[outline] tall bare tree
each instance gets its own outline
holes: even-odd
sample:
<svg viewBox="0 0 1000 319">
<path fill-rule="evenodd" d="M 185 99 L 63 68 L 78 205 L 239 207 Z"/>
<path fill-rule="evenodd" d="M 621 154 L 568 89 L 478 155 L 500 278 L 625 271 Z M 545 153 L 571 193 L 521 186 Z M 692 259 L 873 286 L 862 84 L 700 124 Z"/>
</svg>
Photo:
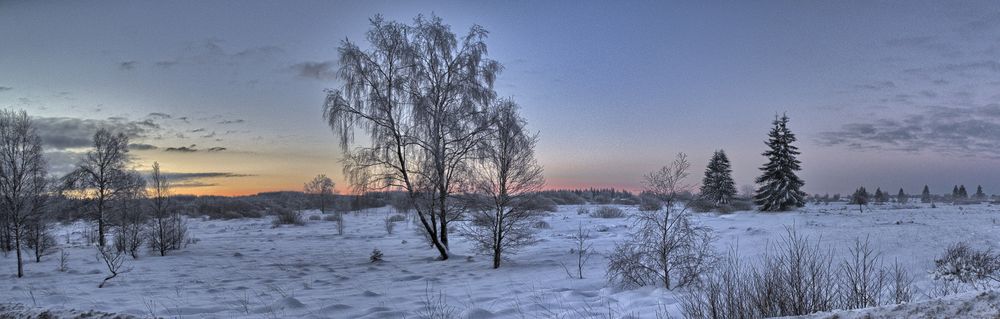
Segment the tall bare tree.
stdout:
<svg viewBox="0 0 1000 319">
<path fill-rule="evenodd" d="M 474 25 L 465 36 L 459 39 L 439 17 L 417 18 L 412 26 L 396 22 L 387 22 L 380 15 L 371 19 L 372 26 L 366 35 L 371 48 L 365 51 L 346 39 L 341 44 L 339 77 L 344 83 L 341 90 L 329 90 L 324 107 L 324 115 L 345 150 L 344 169 L 354 189 L 361 191 L 372 189 L 403 189 L 414 203 L 418 217 L 442 259 L 448 259 L 448 223 L 460 217 L 450 198 L 461 186 L 460 180 L 466 176 L 470 156 L 489 130 L 490 120 L 484 111 L 495 96 L 492 87 L 496 74 L 502 69 L 499 63 L 486 58 L 486 29 Z M 363 131 L 369 137 L 370 145 L 352 147 L 355 130 Z"/>
<path fill-rule="evenodd" d="M 86 154 L 76 169 L 64 178 L 64 187 L 90 202 L 96 220 L 98 224 L 98 244 L 103 247 L 107 241 L 105 237 L 109 207 L 116 196 L 120 195 L 127 185 L 127 165 L 130 161 L 128 150 L 128 137 L 121 133 L 115 134 L 106 129 L 99 129 L 94 136 L 94 148 Z"/>
<path fill-rule="evenodd" d="M 17 276 L 22 277 L 24 273 L 22 251 L 22 243 L 27 232 L 26 226 L 41 213 L 42 199 L 46 190 L 46 179 L 45 162 L 42 154 L 41 141 L 26 111 L 0 110 L 0 201 L 0 208 L 11 229 L 13 236 L 13 248 L 16 252 L 17 266 Z"/>
<path fill-rule="evenodd" d="M 504 100 L 497 104 L 495 125 L 488 138 L 481 143 L 477 157 L 480 159 L 475 166 L 474 192 L 487 196 L 487 204 L 479 211 L 476 220 L 482 221 L 471 226 L 475 229 L 472 236 L 481 250 L 489 252 L 493 259 L 493 268 L 499 268 L 503 253 L 513 253 L 518 248 L 534 241 L 530 222 L 536 214 L 535 206 L 530 204 L 530 197 L 544 185 L 543 171 L 534 158 L 534 150 L 538 137 L 525 129 L 526 122 L 518 113 L 518 106 L 512 100 Z"/>
<path fill-rule="evenodd" d="M 332 198 L 334 191 L 335 184 L 330 178 L 323 174 L 318 175 L 312 180 L 304 185 L 304 193 L 313 195 L 318 199 L 320 206 L 320 210 L 322 213 L 326 213 L 328 201 Z"/>
</svg>

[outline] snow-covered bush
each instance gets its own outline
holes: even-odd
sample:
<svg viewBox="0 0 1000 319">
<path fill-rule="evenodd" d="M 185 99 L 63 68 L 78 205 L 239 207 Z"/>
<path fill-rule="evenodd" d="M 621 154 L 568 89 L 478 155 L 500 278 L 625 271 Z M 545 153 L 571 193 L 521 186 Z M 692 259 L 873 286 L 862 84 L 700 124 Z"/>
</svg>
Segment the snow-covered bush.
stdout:
<svg viewBox="0 0 1000 319">
<path fill-rule="evenodd" d="M 576 211 L 577 213 L 577 215 L 590 215 L 590 211 L 588 207 L 586 206 L 579 206 Z"/>
<path fill-rule="evenodd" d="M 990 248 L 982 249 L 976 249 L 963 242 L 950 245 L 943 255 L 935 261 L 935 269 L 932 273 L 933 279 L 947 282 L 967 284 L 975 288 L 985 288 L 993 283 L 1000 282 L 1000 255 L 996 254 Z"/>
<path fill-rule="evenodd" d="M 616 207 L 608 206 L 601 206 L 592 212 L 590 214 L 591 217 L 600 218 L 608 218 L 606 219 L 615 218 L 624 218 L 627 216 L 622 209 Z"/>
<path fill-rule="evenodd" d="M 273 225 L 276 227 L 282 225 L 295 225 L 300 226 L 305 224 L 305 223 L 300 212 L 295 210 L 289 209 L 279 209 L 273 221 Z"/>
</svg>

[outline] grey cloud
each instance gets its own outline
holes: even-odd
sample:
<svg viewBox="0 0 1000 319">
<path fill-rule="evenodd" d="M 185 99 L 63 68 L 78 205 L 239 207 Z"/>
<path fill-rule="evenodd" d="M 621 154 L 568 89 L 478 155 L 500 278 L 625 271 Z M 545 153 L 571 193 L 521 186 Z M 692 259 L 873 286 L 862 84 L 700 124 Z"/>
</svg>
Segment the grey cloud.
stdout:
<svg viewBox="0 0 1000 319">
<path fill-rule="evenodd" d="M 93 135 L 101 128 L 106 128 L 117 133 L 122 133 L 132 138 L 145 138 L 161 129 L 155 122 L 139 121 L 132 121 L 122 118 L 110 118 L 105 120 L 85 119 L 62 117 L 34 117 L 33 121 L 45 146 L 57 149 L 78 148 L 91 146 Z"/>
<path fill-rule="evenodd" d="M 163 150 L 166 152 L 175 152 L 188 153 L 195 152 L 199 151 L 195 148 L 195 144 L 190 146 L 174 147 L 169 147 Z"/>
<path fill-rule="evenodd" d="M 125 61 L 118 64 L 119 69 L 124 70 L 133 70 L 137 67 L 138 63 L 138 61 L 132 60 L 128 61 Z"/>
<path fill-rule="evenodd" d="M 218 124 L 238 124 L 246 122 L 242 119 L 236 119 L 234 120 L 226 120 L 218 122 Z"/>
<path fill-rule="evenodd" d="M 128 146 L 130 150 L 140 150 L 138 151 L 145 150 L 154 150 L 158 149 L 158 147 L 154 145 L 138 143 L 133 143 Z"/>
<path fill-rule="evenodd" d="M 10 91 L 14 89 L 12 87 L 4 86 L 0 86 L 0 92 Z"/>
<path fill-rule="evenodd" d="M 292 65 L 289 68 L 296 73 L 299 77 L 322 80 L 335 78 L 335 62 L 331 61 L 319 62 L 306 62 L 303 62 Z"/>
<path fill-rule="evenodd" d="M 148 113 L 147 117 L 154 118 L 167 119 L 171 119 L 172 117 L 172 115 L 158 112 Z"/>
<path fill-rule="evenodd" d="M 205 151 L 212 152 L 218 152 L 227 150 L 227 148 L 223 147 L 213 147 L 208 149 Z"/>
<path fill-rule="evenodd" d="M 921 113 L 905 115 L 896 119 L 885 118 L 866 122 L 844 124 L 840 130 L 820 133 L 818 143 L 824 146 L 844 146 L 856 150 L 884 150 L 914 152 L 931 152 L 959 156 L 1000 158 L 1000 105 L 992 104 L 984 106 L 967 108 L 943 107 L 923 107 Z"/>
</svg>

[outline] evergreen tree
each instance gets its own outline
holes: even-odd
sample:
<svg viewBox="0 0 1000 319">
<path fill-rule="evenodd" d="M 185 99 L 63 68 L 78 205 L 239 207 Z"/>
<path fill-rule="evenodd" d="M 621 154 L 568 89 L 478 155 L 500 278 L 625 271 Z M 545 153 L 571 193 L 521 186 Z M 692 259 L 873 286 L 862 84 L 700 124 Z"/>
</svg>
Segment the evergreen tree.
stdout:
<svg viewBox="0 0 1000 319">
<path fill-rule="evenodd" d="M 877 187 L 876 191 L 874 194 L 874 199 L 877 204 L 881 204 L 884 203 L 885 195 L 881 190 L 880 187 Z"/>
<path fill-rule="evenodd" d="M 976 199 L 982 200 L 986 198 L 986 194 L 983 191 L 981 185 L 977 185 L 977 190 L 975 196 Z"/>
<path fill-rule="evenodd" d="M 852 195 L 850 204 L 854 204 L 859 205 L 859 210 L 863 211 L 863 207 L 867 205 L 869 201 L 869 195 L 863 186 L 857 189 Z"/>
<path fill-rule="evenodd" d="M 964 199 L 968 198 L 968 195 L 965 187 L 963 186 L 965 185 L 960 185 L 958 192 L 958 198 Z"/>
<path fill-rule="evenodd" d="M 908 197 L 907 196 L 902 188 L 901 187 L 897 195 L 897 203 L 903 204 L 907 203 L 908 199 Z"/>
<path fill-rule="evenodd" d="M 932 200 L 931 193 L 930 195 L 929 186 L 925 185 L 921 194 L 921 202 L 924 203 L 930 203 Z"/>
<path fill-rule="evenodd" d="M 801 170 L 800 161 L 795 158 L 800 153 L 792 143 L 796 141 L 794 134 L 788 129 L 787 125 L 789 118 L 785 115 L 774 120 L 772 129 L 769 134 L 769 138 L 765 143 L 769 149 L 762 154 L 768 158 L 768 163 L 761 167 L 763 174 L 756 179 L 756 183 L 761 186 L 757 190 L 754 198 L 754 202 L 760 211 L 783 211 L 797 207 L 801 207 L 805 204 L 804 199 L 805 194 L 800 188 L 805 184 L 794 172 Z"/>
<path fill-rule="evenodd" d="M 736 194 L 735 184 L 730 173 L 732 172 L 729 160 L 723 150 L 718 150 L 713 155 L 706 169 L 702 185 L 700 190 L 702 199 L 710 201 L 716 205 L 721 205 L 729 203 Z"/>
<path fill-rule="evenodd" d="M 952 196 L 952 198 L 958 198 L 959 196 L 959 190 L 958 185 L 955 185 L 953 189 Z"/>
</svg>

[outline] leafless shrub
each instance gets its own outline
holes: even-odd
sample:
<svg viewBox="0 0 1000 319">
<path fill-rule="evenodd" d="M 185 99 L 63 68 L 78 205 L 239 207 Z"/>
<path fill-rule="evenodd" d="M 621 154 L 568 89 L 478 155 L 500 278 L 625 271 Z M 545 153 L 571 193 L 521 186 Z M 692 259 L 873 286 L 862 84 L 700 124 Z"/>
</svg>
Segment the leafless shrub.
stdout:
<svg viewBox="0 0 1000 319">
<path fill-rule="evenodd" d="M 322 219 L 322 217 L 318 215 L 310 215 L 308 219 L 311 221 L 318 221 Z"/>
<path fill-rule="evenodd" d="M 422 306 L 417 312 L 417 317 L 424 319 L 451 319 L 456 317 L 457 309 L 454 307 L 448 304 L 444 293 L 440 290 L 434 293 L 432 287 L 428 284 L 425 290 Z"/>
<path fill-rule="evenodd" d="M 584 230 L 582 224 L 580 224 L 576 233 L 571 237 L 574 243 L 574 247 L 571 251 L 575 258 L 576 264 L 576 272 L 575 276 L 565 264 L 562 265 L 567 274 L 570 278 L 583 279 L 583 268 L 589 260 L 594 254 L 592 246 L 593 246 L 589 241 L 591 237 L 589 230 Z"/>
<path fill-rule="evenodd" d="M 173 203 L 170 197 L 170 184 L 165 176 L 161 174 L 159 163 L 154 162 L 150 179 L 150 197 L 148 203 L 152 217 L 148 226 L 146 237 L 149 248 L 157 252 L 164 257 L 168 251 L 180 249 L 185 240 L 187 233 L 187 225 L 180 213 L 173 207 Z"/>
<path fill-rule="evenodd" d="M 835 272 L 832 251 L 825 251 L 818 240 L 814 242 L 790 229 L 783 241 L 769 250 L 754 264 L 743 265 L 734 249 L 712 272 L 705 275 L 700 285 L 692 287 L 682 298 L 682 310 L 686 318 L 757 318 L 802 315 L 837 309 L 851 309 L 897 303 L 908 302 L 912 297 L 912 279 L 898 263 L 891 269 L 882 266 L 879 255 L 870 248 L 867 241 L 856 240 L 854 246 L 849 249 L 850 255 L 840 263 L 841 267 Z"/>
<path fill-rule="evenodd" d="M 709 269 L 715 258 L 711 244 L 714 240 L 711 229 L 692 221 L 687 208 L 678 208 L 676 204 L 679 193 L 688 187 L 684 183 L 689 165 L 685 155 L 681 152 L 673 162 L 656 171 L 647 174 L 645 182 L 649 193 L 665 201 L 664 209 L 660 211 L 641 211 L 632 218 L 634 231 L 629 240 L 619 243 L 609 258 L 607 278 L 613 284 L 626 288 L 654 285 L 660 285 L 668 289 L 685 286 L 697 282 L 701 274 Z"/>
<path fill-rule="evenodd" d="M 64 250 L 60 249 L 59 261 L 59 265 L 57 270 L 61 272 L 64 272 L 68 270 L 68 253 Z"/>
<path fill-rule="evenodd" d="M 905 268 L 897 261 L 893 265 L 890 286 L 891 284 L 890 292 L 891 290 L 890 299 L 896 304 L 902 304 L 912 302 L 913 294 L 913 287 L 912 289 L 913 278 Z"/>
<path fill-rule="evenodd" d="M 122 251 L 104 246 L 96 246 L 97 248 L 98 259 L 104 262 L 105 265 L 108 270 L 109 274 L 99 285 L 98 288 L 103 288 L 108 281 L 116 277 L 123 272 L 123 268 L 126 258 L 126 254 Z"/>
<path fill-rule="evenodd" d="M 275 228 L 282 225 L 292 225 L 301 226 L 305 224 L 304 220 L 302 218 L 301 212 L 295 210 L 289 209 L 279 209 L 272 223 Z"/>
<path fill-rule="evenodd" d="M 577 213 L 577 215 L 590 215 L 590 210 L 588 207 L 584 206 L 579 206 L 576 211 Z"/>
<path fill-rule="evenodd" d="M 590 214 L 591 217 L 608 219 L 615 218 L 623 218 L 627 217 L 623 210 L 619 208 L 610 206 L 601 206 L 592 212 Z"/>
<path fill-rule="evenodd" d="M 889 279 L 889 271 L 882 266 L 881 256 L 869 247 L 869 240 L 867 239 L 863 242 L 857 239 L 854 246 L 849 249 L 850 258 L 842 262 L 840 270 L 841 286 L 845 288 L 842 292 L 844 298 L 843 303 L 845 307 L 852 309 L 878 306 L 882 304 L 882 298 Z"/>
<path fill-rule="evenodd" d="M 943 255 L 935 261 L 935 269 L 932 273 L 933 278 L 938 281 L 969 285 L 975 289 L 988 288 L 991 284 L 1000 282 L 1000 254 L 996 254 L 990 248 L 982 249 L 976 249 L 963 242 L 950 245 Z"/>
</svg>

